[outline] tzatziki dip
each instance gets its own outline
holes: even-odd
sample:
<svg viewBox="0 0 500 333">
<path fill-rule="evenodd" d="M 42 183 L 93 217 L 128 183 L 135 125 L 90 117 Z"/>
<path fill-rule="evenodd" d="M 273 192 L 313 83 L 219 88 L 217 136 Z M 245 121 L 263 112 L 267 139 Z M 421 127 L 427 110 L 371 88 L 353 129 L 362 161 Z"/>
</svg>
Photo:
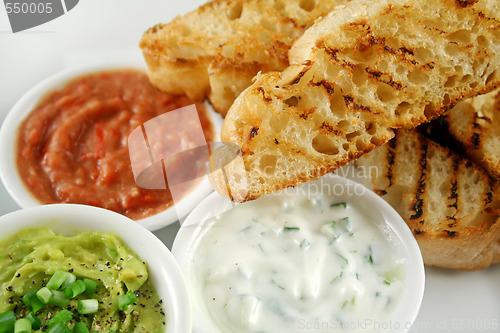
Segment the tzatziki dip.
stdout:
<svg viewBox="0 0 500 333">
<path fill-rule="evenodd" d="M 389 325 L 405 287 L 405 266 L 408 262 L 400 240 L 384 221 L 377 221 L 378 215 L 372 213 L 358 201 L 340 201 L 333 196 L 296 191 L 289 194 L 271 195 L 240 205 L 222 214 L 203 222 L 196 237 L 195 246 L 190 252 L 187 272 L 195 282 L 193 290 L 206 312 L 221 332 L 249 333 L 316 332 L 347 331 L 352 332 L 379 332 Z"/>
</svg>

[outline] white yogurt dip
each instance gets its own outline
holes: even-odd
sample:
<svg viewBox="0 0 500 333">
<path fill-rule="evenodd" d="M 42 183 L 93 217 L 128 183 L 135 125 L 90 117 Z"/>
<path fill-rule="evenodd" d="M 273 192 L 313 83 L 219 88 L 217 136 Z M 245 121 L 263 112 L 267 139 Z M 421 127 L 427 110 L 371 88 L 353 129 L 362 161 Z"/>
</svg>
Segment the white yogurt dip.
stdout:
<svg viewBox="0 0 500 333">
<path fill-rule="evenodd" d="M 293 195 L 275 195 L 263 197 L 255 201 L 239 205 L 223 214 L 204 222 L 196 238 L 195 247 L 190 251 L 186 273 L 195 281 L 193 291 L 201 300 L 204 308 L 221 332 L 250 333 L 274 333 L 352 331 L 366 332 L 381 331 L 390 324 L 393 312 L 397 307 L 405 286 L 405 266 L 407 262 L 401 241 L 383 221 L 375 221 L 377 214 L 367 214 L 359 202 L 340 202 L 327 195 L 309 195 L 297 190 Z"/>
</svg>

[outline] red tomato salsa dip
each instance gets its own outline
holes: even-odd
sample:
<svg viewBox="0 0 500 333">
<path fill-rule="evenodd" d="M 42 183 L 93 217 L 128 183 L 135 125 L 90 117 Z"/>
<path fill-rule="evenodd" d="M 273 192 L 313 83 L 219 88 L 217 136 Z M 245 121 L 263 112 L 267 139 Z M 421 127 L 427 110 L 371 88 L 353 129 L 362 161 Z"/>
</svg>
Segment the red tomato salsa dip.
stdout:
<svg viewBox="0 0 500 333">
<path fill-rule="evenodd" d="M 74 79 L 61 89 L 46 95 L 19 128 L 17 159 L 17 165 L 22 178 L 35 197 L 42 203 L 76 203 L 102 207 L 122 214 L 136 220 L 150 216 L 166 209 L 172 205 L 172 198 L 169 190 L 154 190 L 141 188 L 136 185 L 132 171 L 127 144 L 127 139 L 132 130 L 149 120 L 168 111 L 192 104 L 191 100 L 186 97 L 169 95 L 161 92 L 152 86 L 144 73 L 130 69 L 125 69 L 95 73 Z M 213 141 L 214 131 L 203 104 L 197 102 L 196 106 L 207 142 Z"/>
</svg>

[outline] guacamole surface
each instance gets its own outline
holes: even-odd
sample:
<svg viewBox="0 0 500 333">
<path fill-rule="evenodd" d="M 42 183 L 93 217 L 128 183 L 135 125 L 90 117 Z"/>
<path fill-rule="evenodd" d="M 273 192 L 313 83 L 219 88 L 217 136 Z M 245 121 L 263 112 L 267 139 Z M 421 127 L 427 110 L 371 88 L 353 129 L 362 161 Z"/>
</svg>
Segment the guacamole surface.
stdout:
<svg viewBox="0 0 500 333">
<path fill-rule="evenodd" d="M 98 232 L 86 232 L 73 236 L 58 234 L 47 228 L 25 229 L 12 236 L 0 241 L 0 313 L 13 309 L 19 318 L 30 312 L 22 303 L 22 296 L 34 289 L 38 289 L 44 286 L 57 269 L 72 273 L 78 278 L 86 278 L 99 282 L 92 298 L 98 299 L 99 309 L 97 313 L 89 315 L 80 315 L 77 311 L 77 301 L 89 297 L 84 295 L 71 300 L 66 309 L 73 312 L 73 319 L 67 324 L 70 329 L 79 321 L 84 321 L 91 332 L 108 332 L 112 330 L 119 332 L 146 332 L 150 333 L 165 332 L 166 320 L 162 302 L 150 282 L 146 265 L 125 243 L 113 234 Z M 129 290 L 135 291 L 138 300 L 124 311 L 119 310 L 117 299 Z M 35 314 L 45 322 L 62 309 L 48 305 Z M 45 328 L 42 326 L 38 332 L 42 332 Z"/>
</svg>

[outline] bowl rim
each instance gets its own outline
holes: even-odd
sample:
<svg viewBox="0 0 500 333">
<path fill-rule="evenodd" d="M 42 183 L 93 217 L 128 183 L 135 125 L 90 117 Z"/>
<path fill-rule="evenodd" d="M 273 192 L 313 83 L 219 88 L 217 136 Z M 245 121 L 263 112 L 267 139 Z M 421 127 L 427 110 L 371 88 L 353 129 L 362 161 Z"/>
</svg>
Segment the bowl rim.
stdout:
<svg viewBox="0 0 500 333">
<path fill-rule="evenodd" d="M 136 223 L 132 220 L 120 214 L 101 208 L 91 206 L 72 204 L 48 204 L 19 210 L 0 216 L 0 228 L 2 232 L 0 240 L 5 239 L 24 229 L 32 227 L 48 227 L 63 233 L 74 233 L 90 231 L 107 232 L 114 234 L 123 240 L 125 244 L 143 260 L 148 264 L 148 270 L 151 280 L 163 302 L 164 309 L 168 316 L 167 321 L 166 332 L 173 333 L 183 333 L 191 331 L 192 323 L 192 315 L 188 293 L 181 270 L 172 254 L 164 244 L 150 231 Z"/>
<path fill-rule="evenodd" d="M 358 197 L 357 207 L 369 207 L 376 209 L 385 222 L 381 222 L 392 230 L 393 234 L 401 240 L 402 248 L 406 252 L 405 279 L 406 286 L 399 301 L 399 305 L 391 317 L 391 322 L 398 322 L 399 327 L 391 326 L 386 332 L 408 332 L 415 321 L 422 303 L 425 286 L 425 271 L 421 253 L 415 238 L 402 217 L 385 201 L 379 196 L 361 184 L 349 179 L 333 174 L 329 174 L 314 181 L 307 182 L 292 190 L 309 189 L 320 181 L 332 185 L 339 184 L 345 188 L 358 189 L 362 191 L 362 195 L 342 195 L 343 199 Z M 215 332 L 220 331 L 206 313 L 200 309 L 201 300 L 196 299 L 194 283 L 196 278 L 189 272 L 189 261 L 195 250 L 202 232 L 204 222 L 236 205 L 217 193 L 212 193 L 197 206 L 187 217 L 176 236 L 171 250 L 186 278 L 185 282 L 190 294 L 194 320 L 193 325 L 193 333 L 202 333 L 207 330 Z M 286 190 L 270 194 L 271 195 L 282 195 Z M 366 208 L 365 213 L 370 211 Z"/>
<path fill-rule="evenodd" d="M 25 185 L 19 174 L 16 163 L 18 129 L 20 125 L 32 111 L 42 97 L 48 93 L 60 88 L 73 79 L 89 74 L 102 71 L 122 69 L 131 69 L 146 72 L 146 66 L 144 60 L 139 56 L 127 57 L 112 60 L 93 61 L 70 67 L 56 73 L 39 82 L 26 92 L 14 105 L 7 114 L 0 128 L 0 154 L 5 157 L 0 160 L 0 177 L 8 193 L 21 208 L 27 208 L 42 205 Z M 200 202 L 214 190 L 206 176 L 204 176 L 198 185 L 187 194 L 176 204 L 154 215 L 137 220 L 135 221 L 153 232 L 182 219 Z M 222 117 L 214 111 L 209 103 L 205 102 L 208 114 L 213 125 L 216 138 L 220 137 L 220 133 L 222 125 Z"/>
</svg>

